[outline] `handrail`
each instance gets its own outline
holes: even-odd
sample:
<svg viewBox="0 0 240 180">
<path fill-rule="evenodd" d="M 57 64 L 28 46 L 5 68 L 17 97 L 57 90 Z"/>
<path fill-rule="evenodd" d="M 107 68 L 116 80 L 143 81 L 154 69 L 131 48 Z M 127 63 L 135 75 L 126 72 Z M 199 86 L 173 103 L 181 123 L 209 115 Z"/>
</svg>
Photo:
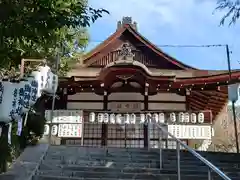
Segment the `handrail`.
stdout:
<svg viewBox="0 0 240 180">
<path fill-rule="evenodd" d="M 210 162 L 198 153 L 193 149 L 187 145 L 185 144 L 180 140 L 166 130 L 160 125 L 156 123 L 153 124 L 155 125 L 162 131 L 166 134 L 168 135 L 174 140 L 181 145 L 186 149 L 194 156 L 197 158 L 207 166 L 213 171 L 225 180 L 231 180 L 231 178 L 230 178 L 218 168 L 215 166 Z"/>
</svg>

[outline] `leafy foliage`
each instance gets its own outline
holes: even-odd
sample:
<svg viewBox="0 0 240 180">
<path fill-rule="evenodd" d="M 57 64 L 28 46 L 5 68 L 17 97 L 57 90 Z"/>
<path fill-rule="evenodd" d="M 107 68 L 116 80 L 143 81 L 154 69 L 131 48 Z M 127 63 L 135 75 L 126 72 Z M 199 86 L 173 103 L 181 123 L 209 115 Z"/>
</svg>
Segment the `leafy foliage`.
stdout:
<svg viewBox="0 0 240 180">
<path fill-rule="evenodd" d="M 0 57 L 0 67 L 13 66 L 18 66 L 22 58 L 47 58 L 52 59 L 56 57 L 56 53 L 62 42 L 73 45 L 73 40 L 79 39 L 85 30 L 83 28 L 88 26 L 100 17 L 102 17 L 102 13 L 109 13 L 103 9 L 94 9 L 88 6 L 86 0 L 28 0 L 24 1 L 8 0 L 4 0 L 0 2 Z M 87 39 L 85 36 L 85 41 L 78 41 L 78 45 L 82 47 L 86 45 Z"/>
<path fill-rule="evenodd" d="M 218 0 L 217 5 L 218 5 L 216 9 L 219 10 L 227 10 L 227 12 L 223 17 L 220 22 L 221 25 L 224 25 L 226 20 L 229 18 L 230 19 L 229 21 L 229 25 L 235 24 L 238 19 L 239 19 L 240 15 L 240 1 L 238 0 Z"/>
</svg>

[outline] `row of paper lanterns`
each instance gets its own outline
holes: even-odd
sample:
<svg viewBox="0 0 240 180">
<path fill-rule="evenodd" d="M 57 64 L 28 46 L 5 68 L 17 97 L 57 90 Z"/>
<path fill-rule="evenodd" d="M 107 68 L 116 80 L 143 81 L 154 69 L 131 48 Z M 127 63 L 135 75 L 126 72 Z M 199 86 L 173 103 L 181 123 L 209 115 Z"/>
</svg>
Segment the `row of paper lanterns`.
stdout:
<svg viewBox="0 0 240 180">
<path fill-rule="evenodd" d="M 119 124 L 136 124 L 137 118 L 136 114 L 135 113 L 127 114 L 129 113 L 123 114 L 118 114 L 110 113 L 112 114 L 106 113 L 97 113 L 91 112 L 89 115 L 89 122 L 93 123 L 96 122 L 96 118 L 98 123 L 102 123 Z M 190 113 L 192 114 L 180 112 L 177 116 L 176 113 L 170 113 L 170 121 L 173 123 L 177 122 L 177 118 L 178 116 L 178 122 L 183 123 L 204 123 L 204 113 L 200 113 L 196 114 L 197 113 Z M 140 119 L 139 123 L 144 123 L 147 121 L 145 120 L 153 121 L 159 123 L 164 123 L 166 122 L 166 118 L 164 113 L 151 113 L 143 114 L 144 113 L 140 114 Z"/>
<path fill-rule="evenodd" d="M 38 71 L 33 71 L 30 75 L 30 77 L 24 79 L 19 82 L 11 82 L 7 80 L 2 80 L 0 83 L 0 122 L 4 122 L 8 123 L 13 119 L 15 119 L 28 111 L 30 107 L 36 103 L 37 99 L 41 96 L 42 92 L 45 92 L 50 95 L 57 91 L 58 83 L 58 76 L 52 73 L 50 67 L 46 66 L 40 66 Z"/>
<path fill-rule="evenodd" d="M 56 136 L 58 132 L 58 126 L 57 125 L 53 125 L 51 128 L 51 135 Z M 50 126 L 49 125 L 45 125 L 44 128 L 44 135 L 49 135 L 50 131 Z"/>
</svg>

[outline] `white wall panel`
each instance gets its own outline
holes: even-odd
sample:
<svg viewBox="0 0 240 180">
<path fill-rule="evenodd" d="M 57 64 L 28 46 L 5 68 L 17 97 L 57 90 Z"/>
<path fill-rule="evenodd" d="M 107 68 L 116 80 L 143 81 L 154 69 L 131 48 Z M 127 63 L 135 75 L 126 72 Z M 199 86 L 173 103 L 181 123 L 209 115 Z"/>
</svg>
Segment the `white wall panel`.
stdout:
<svg viewBox="0 0 240 180">
<path fill-rule="evenodd" d="M 93 109 L 102 110 L 103 108 L 103 103 L 99 103 L 85 102 L 68 102 L 67 105 L 67 109 L 77 109 L 86 110 L 90 109 L 89 110 Z"/>
<path fill-rule="evenodd" d="M 142 94 L 138 93 L 113 93 L 111 94 L 110 94 L 108 98 L 110 99 L 108 100 L 144 100 L 144 96 Z"/>
<path fill-rule="evenodd" d="M 175 103 L 177 104 L 171 103 L 149 103 L 149 110 L 171 110 L 175 111 L 173 110 L 180 111 L 186 111 L 186 104 L 184 103 Z"/>
<path fill-rule="evenodd" d="M 186 101 L 186 97 L 185 96 L 181 96 L 175 93 L 158 93 L 157 95 L 149 96 L 149 100 L 162 101 Z"/>
<path fill-rule="evenodd" d="M 103 100 L 103 96 L 97 95 L 94 93 L 78 93 L 74 95 L 69 95 L 68 98 L 68 100 Z"/>
</svg>

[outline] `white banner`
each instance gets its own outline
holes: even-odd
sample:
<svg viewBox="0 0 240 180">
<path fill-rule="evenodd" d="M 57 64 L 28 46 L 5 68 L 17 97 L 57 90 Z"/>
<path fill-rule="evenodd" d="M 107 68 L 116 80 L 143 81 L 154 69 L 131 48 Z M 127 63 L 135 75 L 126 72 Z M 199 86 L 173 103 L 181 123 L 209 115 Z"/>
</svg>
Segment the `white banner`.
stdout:
<svg viewBox="0 0 240 180">
<path fill-rule="evenodd" d="M 168 125 L 168 132 L 172 134 L 177 138 L 182 139 L 195 139 L 202 140 L 211 139 L 212 135 L 212 127 L 209 125 Z M 171 138 L 170 136 L 169 138 Z"/>
<path fill-rule="evenodd" d="M 54 110 L 53 112 L 53 116 L 52 123 L 82 123 L 83 119 L 83 111 L 81 110 Z M 51 123 L 51 110 L 46 110 L 45 113 L 45 118 L 47 119 L 47 123 Z"/>
<path fill-rule="evenodd" d="M 58 137 L 65 137 L 76 138 L 80 138 L 82 137 L 83 127 L 82 129 L 82 124 L 59 124 L 58 129 Z"/>
</svg>

